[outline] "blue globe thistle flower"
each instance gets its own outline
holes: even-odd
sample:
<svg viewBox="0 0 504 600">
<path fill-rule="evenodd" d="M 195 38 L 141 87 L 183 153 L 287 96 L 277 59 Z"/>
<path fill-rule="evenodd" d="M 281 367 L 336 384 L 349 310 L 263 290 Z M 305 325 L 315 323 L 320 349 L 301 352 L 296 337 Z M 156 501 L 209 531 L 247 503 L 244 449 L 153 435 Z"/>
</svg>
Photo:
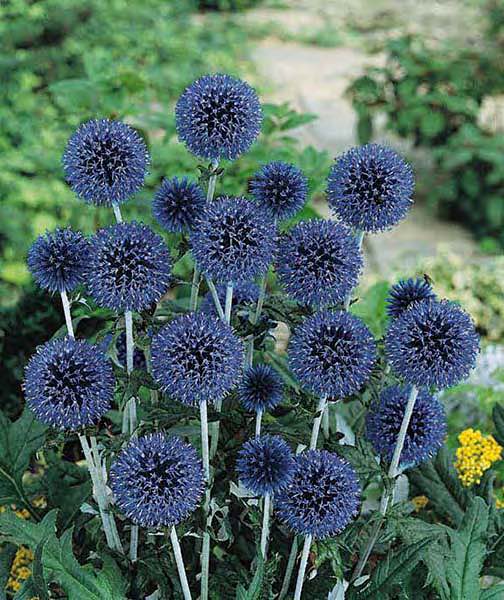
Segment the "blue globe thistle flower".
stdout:
<svg viewBox="0 0 504 600">
<path fill-rule="evenodd" d="M 329 204 L 339 218 L 347 225 L 366 232 L 376 232 L 391 228 L 404 218 L 413 202 L 414 178 L 411 167 L 394 151 L 390 148 L 375 144 L 369 144 L 359 148 L 354 148 L 343 154 L 332 167 L 328 179 L 327 195 Z"/>
<path fill-rule="evenodd" d="M 470 316 L 458 306 L 448 301 L 426 301 L 413 303 L 410 308 L 391 323 L 385 341 L 386 354 L 394 372 L 408 383 L 421 387 L 435 386 L 439 388 L 445 388 L 456 384 L 467 377 L 474 365 L 479 349 L 479 339 Z"/>
<path fill-rule="evenodd" d="M 266 364 L 259 364 L 246 370 L 238 387 L 238 396 L 240 401 L 246 410 L 254 412 L 265 411 L 273 409 L 282 401 L 284 388 L 282 379 L 278 373 L 270 366 Z"/>
<path fill-rule="evenodd" d="M 201 270 L 217 283 L 232 283 L 248 282 L 265 273 L 272 261 L 276 238 L 276 228 L 273 222 L 262 213 L 254 203 L 240 197 L 223 197 L 207 205 L 191 237 L 193 255 Z"/>
<path fill-rule="evenodd" d="M 436 296 L 431 287 L 425 280 L 420 278 L 414 279 L 409 279 L 400 281 L 391 288 L 387 301 L 387 313 L 391 318 L 395 318 L 401 315 L 413 302 L 425 300 L 435 300 Z"/>
<path fill-rule="evenodd" d="M 87 286 L 91 295 L 99 305 L 118 311 L 132 310 L 139 311 L 146 309 L 158 301 L 167 292 L 171 279 L 171 259 L 169 250 L 161 236 L 157 235 L 146 225 L 133 221 L 128 223 L 121 223 L 99 230 L 92 239 L 93 249 L 89 266 Z"/>
<path fill-rule="evenodd" d="M 261 207 L 269 212 L 274 219 L 282 220 L 294 216 L 304 205 L 307 199 L 308 187 L 307 179 L 300 169 L 291 164 L 275 161 L 262 167 L 260 171 L 255 174 L 249 185 L 249 190 Z"/>
<path fill-rule="evenodd" d="M 163 328 L 154 336 L 151 349 L 153 376 L 165 393 L 186 405 L 196 406 L 205 401 L 214 402 L 220 399 L 235 385 L 241 374 L 243 359 L 243 344 L 228 325 L 219 320 L 199 312 L 187 314 L 176 318 Z"/>
<path fill-rule="evenodd" d="M 116 341 L 116 345 L 117 359 L 120 364 L 123 368 L 126 368 L 127 357 L 126 340 L 126 335 L 123 331 L 118 337 Z M 146 361 L 144 352 L 138 348 L 135 347 L 133 351 L 133 368 L 137 370 L 146 370 Z"/>
<path fill-rule="evenodd" d="M 443 445 L 447 430 L 445 411 L 440 401 L 425 390 L 420 390 L 417 397 L 400 459 L 400 467 L 409 468 L 420 464 L 432 458 Z M 382 391 L 379 401 L 372 403 L 366 417 L 366 437 L 371 443 L 376 453 L 380 455 L 388 461 L 392 459 L 411 388 L 407 386 L 391 386 Z"/>
<path fill-rule="evenodd" d="M 282 489 L 276 498 L 276 509 L 280 519 L 297 534 L 312 535 L 317 539 L 335 535 L 343 531 L 358 513 L 360 506 L 360 496 L 361 492 L 357 476 L 350 464 L 335 454 L 324 451 L 310 450 L 296 456 L 293 477 L 289 485 Z"/>
<path fill-rule="evenodd" d="M 233 287 L 232 310 L 233 310 L 240 306 L 257 303 L 260 291 L 259 286 L 254 283 L 247 282 L 237 284 Z M 214 316 L 218 316 L 212 296 L 212 295 L 209 291 L 204 297 L 201 303 L 200 310 L 206 314 Z M 223 308 L 225 304 L 226 292 L 227 284 L 216 285 L 217 295 Z"/>
<path fill-rule="evenodd" d="M 318 305 L 335 304 L 343 301 L 349 292 L 357 285 L 363 263 L 362 254 L 355 238 L 347 228 L 333 221 L 319 220 L 312 220 L 300 223 L 280 238 L 276 260 L 279 279 L 288 295 L 303 304 Z"/>
<path fill-rule="evenodd" d="M 198 507 L 204 491 L 204 481 L 202 464 L 194 448 L 177 437 L 168 437 L 160 432 L 131 440 L 118 456 L 110 471 L 110 483 L 119 509 L 134 523 L 143 527 L 173 526 L 184 520 Z"/>
<path fill-rule="evenodd" d="M 51 292 L 72 292 L 79 284 L 83 283 L 90 255 L 90 243 L 81 232 L 74 231 L 70 228 L 58 228 L 54 232 L 39 236 L 29 250 L 27 261 L 29 270 L 40 287 Z"/>
<path fill-rule="evenodd" d="M 279 436 L 264 435 L 245 442 L 239 452 L 236 467 L 239 479 L 247 489 L 257 495 L 262 495 L 276 493 L 290 483 L 294 469 L 294 458 L 288 444 Z"/>
<path fill-rule="evenodd" d="M 26 368 L 24 387 L 27 404 L 38 420 L 57 429 L 74 431 L 80 428 L 96 424 L 109 409 L 113 398 L 115 382 L 111 363 L 99 348 L 85 341 L 67 337 L 62 339 L 54 339 L 37 348 L 36 354 L 31 358 Z"/>
<path fill-rule="evenodd" d="M 290 368 L 302 386 L 319 396 L 328 396 L 332 398 L 343 398 L 357 392 L 369 379 L 376 360 L 376 346 L 372 335 L 365 325 L 358 317 L 343 311 L 336 312 L 322 311 L 306 319 L 295 331 L 290 341 L 288 350 Z"/>
<path fill-rule="evenodd" d="M 98 120 L 94 119 L 81 125 L 68 141 L 63 157 L 63 165 L 66 178 L 76 195 L 86 202 L 100 206 L 109 206 L 122 203 L 139 190 L 143 185 L 149 161 L 149 155 L 144 141 L 134 129 L 122 122 L 105 119 Z"/>
<path fill-rule="evenodd" d="M 184 178 L 180 180 L 176 177 L 163 180 L 154 197 L 152 208 L 153 215 L 160 225 L 166 230 L 172 232 L 183 232 L 191 230 L 205 205 L 206 199 L 199 185 Z"/>
<path fill-rule="evenodd" d="M 175 110 L 177 131 L 179 138 L 194 155 L 208 159 L 227 159 L 232 160 L 247 151 L 259 135 L 262 119 L 261 107 L 256 92 L 245 82 L 227 75 L 216 74 L 203 76 L 191 84 L 179 98 Z"/>
</svg>

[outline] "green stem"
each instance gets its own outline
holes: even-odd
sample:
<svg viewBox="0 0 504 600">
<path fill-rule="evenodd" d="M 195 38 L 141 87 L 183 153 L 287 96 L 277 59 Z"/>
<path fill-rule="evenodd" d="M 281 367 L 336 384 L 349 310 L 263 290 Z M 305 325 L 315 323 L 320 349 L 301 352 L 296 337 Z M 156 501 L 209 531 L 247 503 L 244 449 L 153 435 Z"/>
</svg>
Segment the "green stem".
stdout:
<svg viewBox="0 0 504 600">
<path fill-rule="evenodd" d="M 267 547 L 269 535 L 269 526 L 271 506 L 271 495 L 267 492 L 264 497 L 263 508 L 263 517 L 261 537 L 261 545 L 260 545 L 262 557 L 266 562 L 267 552 Z"/>
<path fill-rule="evenodd" d="M 206 278 L 207 284 L 212 296 L 212 298 L 220 319 L 225 322 L 225 314 L 219 299 L 217 291 L 214 283 L 210 278 Z"/>
<path fill-rule="evenodd" d="M 65 319 L 67 330 L 69 337 L 73 338 L 75 337 L 74 332 L 71 313 L 70 305 L 66 291 L 62 290 L 60 293 L 62 302 Z"/>
<path fill-rule="evenodd" d="M 327 398 L 328 397 L 324 396 L 320 398 L 317 408 L 317 413 L 314 419 L 312 429 L 310 445 L 310 449 L 316 449 L 321 424 L 326 407 L 327 403 Z"/>
<path fill-rule="evenodd" d="M 195 263 L 194 267 L 192 283 L 191 288 L 191 292 L 189 308 L 190 312 L 194 312 L 197 307 L 199 287 L 200 287 L 200 273 Z"/>
<path fill-rule="evenodd" d="M 312 535 L 310 534 L 305 536 L 301 557 L 296 584 L 295 592 L 294 596 L 294 600 L 300 600 L 303 586 L 306 569 L 312 540 Z"/>
<path fill-rule="evenodd" d="M 3 477 L 9 481 L 15 490 L 18 497 L 26 509 L 34 519 L 35 521 L 39 522 L 40 518 L 29 501 L 25 494 L 23 489 L 19 486 L 17 481 L 6 471 L 0 466 L 0 473 Z"/>
<path fill-rule="evenodd" d="M 287 594 L 290 586 L 290 583 L 296 560 L 298 548 L 298 541 L 297 536 L 294 536 L 293 542 L 291 548 L 288 561 L 286 568 L 285 574 L 282 585 L 278 600 L 283 600 Z"/>
<path fill-rule="evenodd" d="M 363 241 L 365 233 L 364 231 L 358 230 L 355 235 L 358 246 L 358 249 L 361 250 L 362 249 Z M 350 304 L 353 290 L 350 290 L 347 295 L 344 302 L 344 308 L 347 312 L 348 311 Z"/>
<path fill-rule="evenodd" d="M 175 527 L 172 527 L 170 531 L 170 536 L 178 572 L 181 586 L 183 592 L 184 600 L 192 600 L 192 598 L 188 582 L 180 546 L 178 538 Z"/>
</svg>

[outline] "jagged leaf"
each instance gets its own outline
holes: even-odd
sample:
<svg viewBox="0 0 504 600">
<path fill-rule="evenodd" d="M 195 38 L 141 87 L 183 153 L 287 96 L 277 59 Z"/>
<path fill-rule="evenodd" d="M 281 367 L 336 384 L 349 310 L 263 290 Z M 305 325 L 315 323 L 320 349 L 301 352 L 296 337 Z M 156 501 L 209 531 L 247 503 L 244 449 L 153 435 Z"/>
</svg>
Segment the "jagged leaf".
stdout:
<svg viewBox="0 0 504 600">
<path fill-rule="evenodd" d="M 17 544 L 25 545 L 35 551 L 41 542 L 45 540 L 42 552 L 43 576 L 48 583 L 53 581 L 58 583 L 66 593 L 69 600 L 102 600 L 107 597 L 115 600 L 125 600 L 125 586 L 118 568 L 114 561 L 106 555 L 103 556 L 103 567 L 100 571 L 96 571 L 90 566 L 83 566 L 79 564 L 74 555 L 72 545 L 72 529 L 66 530 L 59 539 L 56 535 L 56 525 L 57 511 L 52 510 L 40 523 L 34 523 L 17 517 L 14 513 L 9 511 L 0 515 L 0 529 L 7 540 Z"/>
</svg>

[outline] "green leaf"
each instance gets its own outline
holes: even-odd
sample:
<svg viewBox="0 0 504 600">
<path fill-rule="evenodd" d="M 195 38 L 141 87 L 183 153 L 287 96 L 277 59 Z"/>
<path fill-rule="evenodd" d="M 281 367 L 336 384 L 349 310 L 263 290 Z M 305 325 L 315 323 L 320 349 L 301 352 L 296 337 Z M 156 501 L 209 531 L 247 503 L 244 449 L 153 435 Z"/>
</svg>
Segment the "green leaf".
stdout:
<svg viewBox="0 0 504 600">
<path fill-rule="evenodd" d="M 376 600 L 385 600 L 391 597 L 393 588 L 401 583 L 415 567 L 421 558 L 425 550 L 431 543 L 431 539 L 425 538 L 407 546 L 403 546 L 394 552 L 389 552 L 385 558 L 378 565 L 374 571 L 366 588 L 361 591 L 357 591 L 353 587 L 349 593 L 349 600 L 356 598 L 360 599 L 369 598 Z"/>
<path fill-rule="evenodd" d="M 386 282 L 378 282 L 365 292 L 365 296 L 351 306 L 351 312 L 362 319 L 368 326 L 375 337 L 382 337 L 385 331 L 387 321 L 386 308 L 386 301 L 389 291 L 389 284 Z"/>
<path fill-rule="evenodd" d="M 0 529 L 7 540 L 19 545 L 25 545 L 36 551 L 40 544 L 44 542 L 42 552 L 43 577 L 49 582 L 56 582 L 61 586 L 68 596 L 68 600 L 102 600 L 106 598 L 113 598 L 119 600 L 125 600 L 125 585 L 118 568 L 114 561 L 106 555 L 102 555 L 103 563 L 102 571 L 96 571 L 89 565 L 84 567 L 80 565 L 73 554 L 72 539 L 72 529 L 67 529 L 59 539 L 56 535 L 56 525 L 57 511 L 52 511 L 47 514 L 41 523 L 35 523 L 19 518 L 11 510 L 0 515 Z"/>
<path fill-rule="evenodd" d="M 264 575 L 264 562 L 261 556 L 256 566 L 256 568 L 254 576 L 247 590 L 241 585 L 238 586 L 236 594 L 236 600 L 261 600 Z"/>
<path fill-rule="evenodd" d="M 500 445 L 504 446 L 504 407 L 500 404 L 496 404 L 493 409 L 492 415 L 495 426 L 495 439 Z"/>
<path fill-rule="evenodd" d="M 39 598 L 39 600 L 50 600 L 47 591 L 47 585 L 43 573 L 42 556 L 43 550 L 47 540 L 43 538 L 37 546 L 34 554 L 34 558 L 32 566 L 32 575 L 33 585 L 36 594 Z"/>
<path fill-rule="evenodd" d="M 482 591 L 480 595 L 479 600 L 502 600 L 504 597 L 504 584 L 498 584 Z"/>
<path fill-rule="evenodd" d="M 18 421 L 12 422 L 0 411 L 0 504 L 7 504 L 20 501 L 25 505 L 27 504 L 23 490 L 22 477 L 29 465 L 30 459 L 34 452 L 44 444 L 45 438 L 46 426 L 35 420 L 33 413 L 26 408 Z"/>
</svg>

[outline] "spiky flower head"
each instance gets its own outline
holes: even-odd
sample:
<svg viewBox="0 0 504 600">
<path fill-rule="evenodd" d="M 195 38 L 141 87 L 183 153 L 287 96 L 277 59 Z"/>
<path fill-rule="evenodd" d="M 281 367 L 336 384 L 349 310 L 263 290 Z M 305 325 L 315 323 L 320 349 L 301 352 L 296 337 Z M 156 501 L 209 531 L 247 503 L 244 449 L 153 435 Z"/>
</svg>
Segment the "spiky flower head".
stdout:
<svg viewBox="0 0 504 600">
<path fill-rule="evenodd" d="M 272 220 L 265 216 L 256 204 L 241 197 L 223 197 L 207 205 L 191 236 L 191 242 L 193 255 L 201 270 L 208 276 L 218 283 L 237 282 L 247 282 L 265 273 L 272 261 L 276 238 L 276 228 Z"/>
<path fill-rule="evenodd" d="M 420 464 L 432 458 L 443 445 L 447 430 L 444 407 L 439 400 L 427 391 L 422 389 L 418 392 L 399 463 L 402 468 L 409 468 Z M 392 386 L 383 390 L 378 400 L 372 403 L 366 417 L 366 437 L 371 442 L 376 453 L 380 455 L 389 462 L 392 458 L 411 389 L 411 386 Z"/>
<path fill-rule="evenodd" d="M 317 539 L 335 535 L 343 531 L 358 513 L 360 506 L 360 486 L 355 472 L 349 463 L 335 454 L 326 451 L 308 450 L 296 456 L 293 476 L 291 482 L 276 496 L 276 508 L 279 519 L 297 534 L 312 535 Z"/>
<path fill-rule="evenodd" d="M 256 304 L 259 296 L 259 288 L 257 284 L 250 282 L 238 283 L 233 287 L 232 310 L 250 304 Z M 200 310 L 206 314 L 214 316 L 218 315 L 211 292 L 208 292 L 204 297 L 200 306 Z M 227 288 L 227 284 L 221 284 L 216 286 L 217 294 L 222 307 L 224 308 Z"/>
<path fill-rule="evenodd" d="M 404 218 L 413 202 L 414 178 L 411 168 L 393 149 L 376 144 L 369 144 L 364 146 L 351 149 L 336 160 L 329 174 L 327 192 L 329 204 L 337 216 L 346 224 L 361 231 L 376 232 L 391 228 Z"/>
<path fill-rule="evenodd" d="M 62 229 L 58 228 L 53 232 L 49 232 L 38 237 L 32 245 L 29 251 L 27 261 L 29 270 L 40 287 L 51 292 L 70 292 L 83 282 L 90 255 L 90 243 L 81 232 L 73 231 L 70 227 Z"/>
<path fill-rule="evenodd" d="M 357 285 L 363 262 L 359 246 L 355 238 L 347 228 L 333 221 L 319 219 L 300 223 L 280 238 L 276 260 L 279 279 L 289 296 L 304 304 L 319 305 L 335 304 L 343 301 L 348 293 Z"/>
<path fill-rule="evenodd" d="M 204 207 L 206 199 L 199 185 L 184 178 L 180 180 L 176 177 L 163 180 L 154 197 L 152 207 L 153 216 L 164 229 L 171 232 L 185 232 L 191 230 Z"/>
<path fill-rule="evenodd" d="M 262 121 L 262 111 L 256 92 L 245 82 L 224 74 L 204 75 L 196 80 L 180 96 L 175 109 L 177 131 L 179 138 L 194 155 L 208 159 L 226 159 L 233 160 L 248 150 L 259 135 Z"/>
<path fill-rule="evenodd" d="M 195 449 L 189 444 L 176 437 L 168 437 L 162 433 L 155 433 L 131 440 L 118 456 L 111 468 L 110 475 L 111 486 L 118 508 L 134 523 L 143 527 L 173 526 L 185 520 L 197 507 L 203 495 L 204 483 L 202 464 Z"/>
<path fill-rule="evenodd" d="M 167 292 L 171 279 L 171 259 L 169 250 L 162 238 L 146 225 L 133 221 L 128 223 L 121 223 L 99 230 L 92 239 L 92 252 L 87 279 L 87 286 L 91 295 L 98 304 L 121 312 L 126 310 L 143 311 L 158 301 Z"/>
<path fill-rule="evenodd" d="M 474 365 L 479 349 L 479 339 L 470 316 L 454 303 L 444 301 L 425 300 L 414 304 L 399 317 L 391 322 L 385 341 L 386 355 L 395 373 L 409 383 L 421 387 L 435 386 L 439 388 L 445 388 L 456 384 L 467 377 Z"/>
<path fill-rule="evenodd" d="M 187 314 L 176 318 L 163 328 L 154 336 L 151 349 L 153 375 L 164 393 L 187 405 L 195 406 L 205 401 L 214 402 L 222 398 L 236 383 L 240 377 L 243 360 L 243 344 L 228 325 L 217 319 L 199 312 Z"/>
<path fill-rule="evenodd" d="M 238 395 L 239 399 L 246 410 L 254 412 L 265 411 L 273 409 L 282 401 L 284 388 L 282 379 L 278 373 L 270 365 L 264 364 L 259 364 L 249 368 L 245 371 L 242 379 L 238 387 Z"/>
<path fill-rule="evenodd" d="M 282 220 L 292 217 L 302 208 L 306 201 L 308 190 L 308 182 L 302 171 L 293 165 L 284 162 L 274 161 L 263 166 L 254 176 L 250 182 L 249 189 L 255 199 L 263 209 L 269 212 L 274 219 Z"/>
<path fill-rule="evenodd" d="M 66 179 L 77 196 L 88 203 L 100 206 L 109 206 L 123 203 L 143 186 L 146 173 L 150 158 L 144 141 L 134 129 L 122 122 L 105 119 L 93 119 L 81 125 L 68 141 L 63 157 L 63 165 Z"/>
<path fill-rule="evenodd" d="M 239 452 L 236 467 L 239 479 L 246 488 L 257 495 L 262 495 L 276 493 L 290 482 L 294 468 L 294 458 L 288 444 L 279 436 L 264 435 L 245 442 Z"/>
<path fill-rule="evenodd" d="M 332 398 L 342 398 L 357 392 L 369 378 L 376 360 L 376 346 L 372 335 L 365 325 L 358 317 L 343 311 L 334 312 L 322 311 L 306 319 L 295 331 L 290 341 L 288 350 L 290 367 L 302 386 L 319 396 L 328 396 Z"/>
<path fill-rule="evenodd" d="M 113 397 L 115 382 L 111 363 L 100 349 L 84 340 L 77 340 L 67 337 L 62 339 L 54 339 L 37 348 L 35 355 L 31 358 L 26 368 L 24 387 L 28 406 L 33 412 L 38 420 L 57 429 L 74 431 L 80 428 L 96 424 L 110 407 Z"/>
<path fill-rule="evenodd" d="M 425 300 L 435 300 L 436 296 L 432 289 L 431 285 L 424 279 L 419 278 L 413 279 L 409 279 L 400 281 L 391 288 L 387 301 L 387 314 L 392 318 L 399 317 L 413 302 Z"/>
</svg>

